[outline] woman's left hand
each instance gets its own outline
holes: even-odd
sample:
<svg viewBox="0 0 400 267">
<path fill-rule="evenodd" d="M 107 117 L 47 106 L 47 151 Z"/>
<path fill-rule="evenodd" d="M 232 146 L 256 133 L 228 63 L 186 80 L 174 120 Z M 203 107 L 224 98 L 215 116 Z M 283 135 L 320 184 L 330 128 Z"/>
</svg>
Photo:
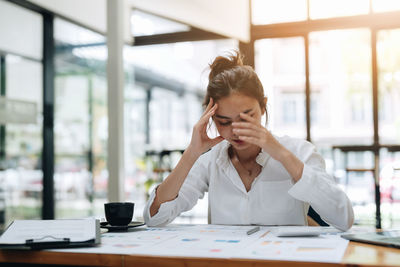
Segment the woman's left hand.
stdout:
<svg viewBox="0 0 400 267">
<path fill-rule="evenodd" d="M 266 128 L 262 126 L 258 120 L 244 113 L 240 113 L 240 118 L 244 121 L 232 123 L 233 129 L 233 133 L 237 135 L 239 139 L 244 141 L 258 146 L 266 152 L 273 158 L 278 161 L 282 163 L 285 168 L 289 173 L 294 180 L 294 181 L 298 181 L 301 177 L 303 172 L 304 165 L 293 153 L 288 150 L 282 145 L 279 142 Z"/>
<path fill-rule="evenodd" d="M 240 122 L 236 122 L 232 123 L 233 131 L 234 134 L 237 135 L 240 140 L 259 146 L 261 148 L 275 159 L 279 159 L 281 154 L 286 150 L 274 137 L 267 129 L 260 124 L 258 120 L 244 113 L 240 113 L 240 118 L 244 121 Z"/>
</svg>

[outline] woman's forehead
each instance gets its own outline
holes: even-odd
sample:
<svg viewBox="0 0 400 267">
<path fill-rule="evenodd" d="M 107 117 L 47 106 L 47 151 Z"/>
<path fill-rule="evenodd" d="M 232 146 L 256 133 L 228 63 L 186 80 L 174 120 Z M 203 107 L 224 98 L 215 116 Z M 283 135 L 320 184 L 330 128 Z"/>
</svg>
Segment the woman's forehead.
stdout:
<svg viewBox="0 0 400 267">
<path fill-rule="evenodd" d="M 229 109 L 240 110 L 241 113 L 245 110 L 254 108 L 254 106 L 258 105 L 258 101 L 254 98 L 246 95 L 240 94 L 232 94 L 228 96 L 221 99 L 217 101 L 218 107 L 218 109 Z"/>
<path fill-rule="evenodd" d="M 245 95 L 239 94 L 241 95 L 231 95 L 222 99 L 217 102 L 218 106 L 216 112 L 215 117 L 220 118 L 233 118 L 239 116 L 240 113 L 249 113 L 255 110 L 259 110 L 259 105 L 256 99 Z"/>
<path fill-rule="evenodd" d="M 224 97 L 223 97 L 218 100 L 218 102 L 244 102 L 242 101 L 251 102 L 257 102 L 257 99 L 251 96 L 248 96 L 248 95 L 236 92 Z"/>
</svg>

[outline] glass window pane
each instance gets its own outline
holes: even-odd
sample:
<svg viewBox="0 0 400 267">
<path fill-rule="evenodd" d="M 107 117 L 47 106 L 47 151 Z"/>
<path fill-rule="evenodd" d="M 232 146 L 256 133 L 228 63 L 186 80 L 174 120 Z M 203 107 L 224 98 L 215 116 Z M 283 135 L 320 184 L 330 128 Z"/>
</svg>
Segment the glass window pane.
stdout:
<svg viewBox="0 0 400 267">
<path fill-rule="evenodd" d="M 332 150 L 332 146 L 355 145 L 368 145 L 373 144 L 371 57 L 370 33 L 369 29 L 351 29 L 320 32 L 313 32 L 309 34 L 310 51 L 311 120 L 311 139 L 325 158 L 327 168 L 346 192 L 353 204 L 356 222 L 360 224 L 374 224 L 374 215 L 375 211 L 374 200 L 373 173 L 368 171 L 364 172 L 347 172 L 346 168 L 372 168 L 374 164 L 373 153 L 367 151 L 353 152 L 343 152 L 339 149 Z"/>
<path fill-rule="evenodd" d="M 215 56 L 238 47 L 238 42 L 234 40 L 226 40 L 215 40 L 192 42 L 184 42 L 168 44 L 132 47 L 124 49 L 124 59 L 127 64 L 135 64 L 135 76 L 141 78 L 145 77 L 144 74 L 152 73 L 156 76 L 160 76 L 164 78 L 174 80 L 179 83 L 178 87 L 193 91 L 204 91 L 208 83 L 207 68 L 208 64 L 213 60 Z"/>
<path fill-rule="evenodd" d="M 391 11 L 400 10 L 400 1 L 398 0 L 372 0 L 372 7 L 374 12 L 382 12 Z"/>
<path fill-rule="evenodd" d="M 12 55 L 8 55 L 6 58 L 6 77 L 6 94 L 7 98 L 26 101 L 36 103 L 37 111 L 41 114 L 43 109 L 42 90 L 43 86 L 42 81 L 42 64 L 39 62 L 28 60 L 21 57 Z M 21 77 L 25 77 L 22 80 Z M 31 81 L 35 81 L 32 84 Z"/>
<path fill-rule="evenodd" d="M 57 136 L 55 140 L 55 149 L 59 155 L 64 154 L 68 155 L 77 154 L 86 154 L 89 148 L 89 118 L 88 95 L 88 77 L 83 75 L 69 75 L 67 76 L 57 77 L 56 81 L 57 95 L 56 93 L 55 129 Z"/>
<path fill-rule="evenodd" d="M 380 142 L 384 144 L 400 144 L 400 105 L 399 107 L 400 99 L 400 49 L 399 45 L 400 41 L 400 29 L 393 29 L 391 30 L 382 30 L 378 32 L 377 37 L 378 74 L 379 106 L 379 132 Z"/>
<path fill-rule="evenodd" d="M 42 36 L 43 20 L 41 15 L 5 1 L 0 1 L 0 50 L 17 54 L 40 60 L 42 59 L 42 52 L 43 48 L 42 41 L 43 37 Z"/>
<path fill-rule="evenodd" d="M 341 145 L 346 144 L 372 144 L 373 138 L 372 103 L 371 74 L 371 60 L 370 31 L 366 29 L 358 29 L 356 30 L 342 30 L 310 33 L 310 76 L 312 107 L 311 118 L 311 131 L 312 141 L 320 145 L 327 144 Z"/>
<path fill-rule="evenodd" d="M 278 1 L 270 0 L 252 0 L 252 23 L 256 25 L 259 24 L 269 24 L 287 22 L 302 21 L 307 19 L 307 0 L 282 0 Z"/>
<path fill-rule="evenodd" d="M 108 198 L 107 194 L 108 190 L 107 152 L 108 128 L 107 90 L 107 80 L 106 76 L 97 74 L 92 76 L 92 80 L 89 88 L 93 89 L 90 93 L 91 115 L 90 131 L 89 135 L 92 139 L 92 150 L 93 158 L 91 163 L 92 165 L 92 179 L 91 181 L 93 188 L 89 190 L 88 195 L 89 201 L 93 200 L 94 207 L 95 209 L 94 214 L 103 214 L 103 204 Z M 105 66 L 105 61 L 101 65 Z"/>
<path fill-rule="evenodd" d="M 55 171 L 56 217 L 61 218 L 81 217 L 104 214 L 103 204 L 107 198 L 107 186 L 108 176 L 106 163 L 107 129 L 107 110 L 106 91 L 107 85 L 105 72 L 107 55 L 104 36 L 61 19 L 55 18 L 55 43 L 56 47 L 55 64 L 55 116 L 54 120 L 55 142 Z"/>
<path fill-rule="evenodd" d="M 147 109 L 147 98 L 148 94 L 146 89 L 142 86 L 135 83 L 133 79 L 128 79 L 125 88 L 124 122 L 124 142 L 125 164 L 125 187 L 126 197 L 135 203 L 135 210 L 137 210 L 134 215 L 137 220 L 142 220 L 141 213 L 146 203 L 146 196 L 145 183 L 149 178 L 148 173 L 152 173 L 146 167 L 146 159 L 145 154 L 147 147 L 147 134 L 146 136 L 147 125 L 146 118 L 148 118 Z M 125 68 L 126 76 L 134 76 L 134 67 L 126 65 Z"/>
<path fill-rule="evenodd" d="M 382 214 L 382 228 L 385 229 L 391 228 L 394 229 L 400 227 L 400 208 L 397 204 L 400 200 L 400 173 L 399 169 L 400 165 L 400 151 L 394 152 L 389 151 L 386 149 L 381 149 L 380 154 L 380 160 L 381 162 L 379 180 L 380 178 L 380 186 Z"/>
<path fill-rule="evenodd" d="M 11 220 L 20 219 L 38 219 L 41 217 L 42 197 L 42 185 L 43 175 L 41 167 L 42 141 L 42 79 L 42 63 L 28 60 L 15 56 L 6 56 L 6 97 L 11 99 L 27 101 L 36 104 L 38 110 L 36 123 L 20 124 L 8 123 L 5 127 L 5 158 L 0 173 L 0 177 L 5 196 L 6 208 L 6 217 L 7 225 Z"/>
<path fill-rule="evenodd" d="M 334 175 L 340 187 L 345 191 L 351 202 L 353 207 L 355 219 L 354 225 L 361 225 L 370 226 L 375 225 L 375 213 L 376 209 L 375 205 L 374 178 L 373 172 L 370 171 L 360 172 L 345 171 L 346 168 L 357 168 L 361 169 L 368 168 L 372 168 L 374 164 L 374 156 L 373 152 L 367 151 L 353 152 L 341 153 L 336 150 L 335 165 L 335 171 Z M 387 218 L 384 214 L 383 216 L 383 222 Z M 385 213 L 384 209 L 381 210 Z"/>
<path fill-rule="evenodd" d="M 145 36 L 150 35 L 170 33 L 188 31 L 190 30 L 190 26 L 180 23 L 164 18 L 157 16 L 135 9 L 132 12 L 130 23 L 131 21 L 131 32 L 133 36 Z"/>
<path fill-rule="evenodd" d="M 350 0 L 352 1 L 344 0 L 309 0 L 310 8 L 310 18 L 313 19 L 329 18 L 333 17 L 348 16 L 365 14 L 369 14 L 369 0 Z"/>
<path fill-rule="evenodd" d="M 172 121 L 177 118 L 172 118 L 171 115 L 175 115 L 172 109 L 175 103 L 181 103 L 177 94 L 173 92 L 160 88 L 152 91 L 152 100 L 150 104 L 150 130 L 151 128 L 150 135 L 151 142 L 153 147 L 169 149 L 173 149 L 175 144 L 173 144 L 169 147 L 171 141 L 174 142 L 180 141 L 178 138 L 174 140 L 174 131 Z"/>
<path fill-rule="evenodd" d="M 54 24 L 54 36 L 56 43 L 58 49 L 65 48 L 63 49 L 71 48 L 69 49 L 75 48 L 79 48 L 79 45 L 82 45 L 83 49 L 86 46 L 92 45 L 92 47 L 96 47 L 95 44 L 101 44 L 105 42 L 105 37 L 97 33 L 90 30 L 61 19 L 55 17 Z M 65 47 L 61 44 L 70 45 Z M 75 47 L 71 46 L 75 44 Z"/>
<path fill-rule="evenodd" d="M 301 37 L 269 39 L 256 41 L 255 46 L 256 58 L 255 56 L 256 70 L 264 87 L 265 94 L 268 98 L 267 108 L 268 114 L 268 127 L 274 134 L 281 135 L 287 135 L 300 138 L 306 138 L 305 105 L 305 70 L 304 39 Z"/>
</svg>

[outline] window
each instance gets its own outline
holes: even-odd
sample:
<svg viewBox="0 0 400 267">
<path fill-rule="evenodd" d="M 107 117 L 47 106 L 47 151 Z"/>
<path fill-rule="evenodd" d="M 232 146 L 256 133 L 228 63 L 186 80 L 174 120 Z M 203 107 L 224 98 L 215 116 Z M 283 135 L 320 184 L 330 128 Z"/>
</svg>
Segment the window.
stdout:
<svg viewBox="0 0 400 267">
<path fill-rule="evenodd" d="M 106 62 L 107 56 L 104 37 L 96 33 L 59 18 L 55 18 L 54 29 L 56 49 L 55 62 L 55 116 L 54 120 L 55 150 L 55 172 L 54 176 L 55 182 L 56 218 L 84 217 L 104 213 L 103 204 L 107 198 L 108 175 L 107 170 L 107 140 L 108 132 L 107 101 Z"/>
<path fill-rule="evenodd" d="M 255 42 L 256 63 L 256 70 L 260 78 L 264 88 L 265 94 L 268 98 L 267 106 L 268 116 L 268 127 L 278 135 L 290 134 L 295 137 L 306 138 L 305 113 L 305 80 L 304 47 L 304 39 L 301 37 L 293 38 L 279 38 L 259 40 Z"/>
<path fill-rule="evenodd" d="M 349 1 L 345 0 L 309 0 L 310 10 L 310 18 L 313 19 L 330 18 L 334 17 L 347 16 L 359 15 L 364 14 L 368 14 L 369 10 L 369 0 L 353 0 Z"/>
<path fill-rule="evenodd" d="M 125 195 L 126 199 L 135 203 L 135 217 L 142 217 L 141 212 L 145 206 L 146 194 L 145 183 L 149 177 L 148 174 L 150 171 L 146 165 L 145 151 L 148 147 L 149 128 L 148 121 L 148 102 L 149 92 L 143 84 L 140 84 L 135 81 L 135 67 L 131 64 L 125 64 L 125 72 L 128 77 L 125 89 L 124 118 L 124 138 L 125 168 Z M 125 47 L 125 51 L 131 49 L 130 47 Z"/>
<path fill-rule="evenodd" d="M 1 204 L 0 213 L 0 223 L 6 225 L 11 221 L 17 219 L 37 219 L 41 217 L 43 178 L 41 166 L 43 113 L 42 106 L 43 71 L 42 62 L 42 29 L 43 19 L 40 15 L 8 2 L 0 1 L 0 69 L 0 96 L 7 102 L 17 101 L 18 103 L 32 107 L 37 112 L 17 118 L 7 117 L 0 127 L 0 200 Z"/>
<path fill-rule="evenodd" d="M 278 1 L 270 0 L 252 0 L 252 24 L 270 24 L 277 23 L 298 21 L 302 21 L 307 19 L 307 0 L 282 0 Z"/>
<path fill-rule="evenodd" d="M 378 80 L 380 101 L 379 104 L 379 135 L 382 143 L 387 144 L 400 144 L 400 108 L 398 104 L 400 100 L 400 49 L 398 45 L 400 41 L 400 29 L 392 29 L 390 30 L 382 30 L 377 33 Z"/>
<path fill-rule="evenodd" d="M 42 60 L 42 54 L 43 46 L 42 42 L 43 36 L 42 30 L 43 26 L 43 20 L 41 15 L 8 2 L 0 1 L 0 34 L 1 38 L 0 45 L 0 50 L 38 60 Z M 25 44 L 29 43 L 29 45 Z"/>
<path fill-rule="evenodd" d="M 322 143 L 343 144 L 368 144 L 372 143 L 373 134 L 371 86 L 371 60 L 370 31 L 365 29 L 342 30 L 313 32 L 309 33 L 310 53 L 310 85 L 311 97 L 314 101 L 319 103 L 319 109 L 315 111 L 321 119 L 311 125 L 311 133 L 312 141 L 318 145 Z"/>
<path fill-rule="evenodd" d="M 282 123 L 284 124 L 295 125 L 304 125 L 304 121 L 305 117 L 301 117 L 298 115 L 304 114 L 304 110 L 302 110 L 302 107 L 304 107 L 304 94 L 303 94 L 282 93 L 284 94 L 281 94 L 280 98 L 282 102 L 282 109 L 280 113 L 282 116 Z"/>
<path fill-rule="evenodd" d="M 373 11 L 378 12 L 382 12 L 391 11 L 400 10 L 400 1 L 396 0 L 372 0 L 372 5 Z"/>
</svg>

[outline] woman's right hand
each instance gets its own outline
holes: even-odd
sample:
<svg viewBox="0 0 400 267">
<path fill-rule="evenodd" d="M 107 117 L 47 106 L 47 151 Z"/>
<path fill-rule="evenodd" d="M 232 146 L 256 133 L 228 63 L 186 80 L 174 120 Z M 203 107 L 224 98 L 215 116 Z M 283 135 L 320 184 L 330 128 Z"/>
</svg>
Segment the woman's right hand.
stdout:
<svg viewBox="0 0 400 267">
<path fill-rule="evenodd" d="M 206 108 L 203 114 L 199 120 L 193 128 L 192 137 L 189 148 L 194 153 L 198 154 L 199 156 L 223 140 L 225 139 L 221 136 L 211 139 L 207 134 L 207 128 L 209 120 L 214 114 L 219 105 L 215 104 L 211 97 L 209 103 Z"/>
<path fill-rule="evenodd" d="M 201 154 L 205 152 L 224 139 L 220 136 L 213 139 L 209 138 L 207 134 L 207 127 L 209 120 L 214 114 L 218 106 L 210 98 L 210 102 L 200 119 L 193 128 L 192 138 L 190 144 L 183 154 L 177 165 L 167 178 L 160 184 L 156 192 L 156 196 L 150 207 L 150 216 L 154 216 L 158 211 L 161 204 L 167 201 L 171 201 L 177 197 L 180 189 L 193 165 Z"/>
</svg>

